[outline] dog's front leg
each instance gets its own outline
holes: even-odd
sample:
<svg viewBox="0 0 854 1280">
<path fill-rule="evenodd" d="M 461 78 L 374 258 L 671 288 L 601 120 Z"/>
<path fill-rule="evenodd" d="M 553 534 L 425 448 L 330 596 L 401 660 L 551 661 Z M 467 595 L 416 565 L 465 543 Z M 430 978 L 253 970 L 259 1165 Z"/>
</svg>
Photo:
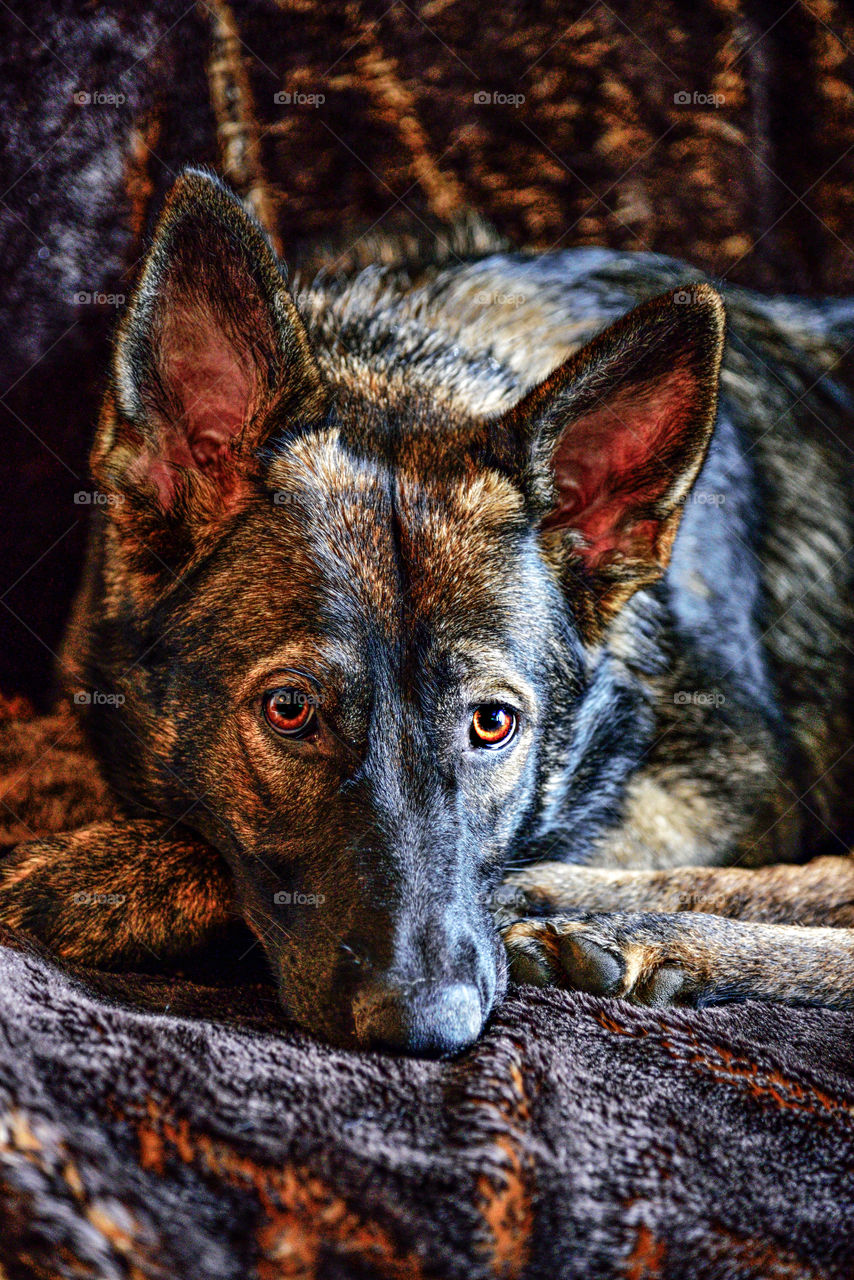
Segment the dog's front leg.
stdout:
<svg viewBox="0 0 854 1280">
<path fill-rule="evenodd" d="M 197 836 L 167 821 L 128 820 L 103 821 L 76 831 L 18 844 L 0 859 L 0 924 L 25 932 L 68 961 L 106 969 L 121 969 L 141 964 L 146 967 L 194 951 L 217 936 L 233 918 L 233 891 L 229 874 L 218 854 Z"/>
<path fill-rule="evenodd" d="M 671 915 L 647 913 L 590 914 L 578 919 L 525 920 L 504 929 L 512 976 L 516 981 L 559 986 L 655 1006 L 672 1004 L 698 1006 L 753 998 L 795 1005 L 815 1005 L 838 1009 L 854 1007 L 854 929 L 761 924 L 700 913 L 683 912 Z"/>
<path fill-rule="evenodd" d="M 671 913 L 693 911 L 757 922 L 854 928 L 854 856 L 823 856 L 804 864 L 775 864 L 756 868 L 689 866 L 657 870 L 624 870 L 579 866 L 557 862 L 543 862 L 510 874 L 495 894 L 494 905 L 497 922 L 503 926 L 531 917 L 548 917 L 572 913 L 637 912 Z"/>
</svg>

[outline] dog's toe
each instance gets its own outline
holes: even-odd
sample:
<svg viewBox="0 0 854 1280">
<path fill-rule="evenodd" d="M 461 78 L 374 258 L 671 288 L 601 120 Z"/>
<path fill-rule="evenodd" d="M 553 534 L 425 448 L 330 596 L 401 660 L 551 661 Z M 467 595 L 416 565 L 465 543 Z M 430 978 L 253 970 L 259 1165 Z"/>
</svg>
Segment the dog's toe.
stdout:
<svg viewBox="0 0 854 1280">
<path fill-rule="evenodd" d="M 560 963 L 558 953 L 558 936 L 553 927 L 546 923 L 535 921 L 523 921 L 514 924 L 504 930 L 503 935 L 508 957 L 510 978 L 514 982 L 539 986 L 559 985 L 560 981 Z"/>
<path fill-rule="evenodd" d="M 614 995 L 619 992 L 626 974 L 626 963 L 621 954 L 604 946 L 579 932 L 572 932 L 561 937 L 559 945 L 559 954 L 564 976 L 572 988 L 596 995 Z"/>
<path fill-rule="evenodd" d="M 676 1004 L 681 1005 L 691 1003 L 695 992 L 695 985 L 686 971 L 674 965 L 663 965 L 652 973 L 642 985 L 630 997 L 637 1003 L 654 1007 L 659 1007 Z"/>
<path fill-rule="evenodd" d="M 633 930 L 607 917 L 592 917 L 582 926 L 568 924 L 559 930 L 558 950 L 565 983 L 573 988 L 600 996 L 618 996 L 639 1005 L 657 1007 L 694 1004 L 698 987 L 696 977 L 678 954 L 674 954 L 666 939 L 647 936 L 640 930 Z"/>
</svg>

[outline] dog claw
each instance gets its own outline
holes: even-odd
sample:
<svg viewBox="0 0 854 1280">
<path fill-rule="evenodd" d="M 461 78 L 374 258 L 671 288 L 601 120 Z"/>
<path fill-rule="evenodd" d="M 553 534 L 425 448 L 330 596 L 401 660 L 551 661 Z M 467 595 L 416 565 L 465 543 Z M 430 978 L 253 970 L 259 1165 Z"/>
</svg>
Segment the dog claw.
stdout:
<svg viewBox="0 0 854 1280">
<path fill-rule="evenodd" d="M 559 953 L 563 971 L 571 987 L 590 994 L 605 996 L 617 994 L 625 977 L 626 965 L 622 956 L 607 949 L 596 942 L 577 933 L 569 933 L 560 940 Z"/>
</svg>

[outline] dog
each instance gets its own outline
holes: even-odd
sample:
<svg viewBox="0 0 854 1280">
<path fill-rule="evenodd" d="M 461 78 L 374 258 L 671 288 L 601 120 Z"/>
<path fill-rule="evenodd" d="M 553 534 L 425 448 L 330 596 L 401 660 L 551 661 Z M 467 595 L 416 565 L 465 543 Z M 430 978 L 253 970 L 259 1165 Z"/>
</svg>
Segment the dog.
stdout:
<svg viewBox="0 0 854 1280">
<path fill-rule="evenodd" d="M 849 1007 L 854 1001 L 854 861 L 847 857 L 854 816 L 851 416 L 844 360 L 854 336 L 854 303 L 767 298 L 712 283 L 673 259 L 593 249 L 392 262 L 290 288 L 265 236 L 228 189 L 205 170 L 186 170 L 171 192 L 116 338 L 112 370 L 92 452 L 93 524 L 87 567 L 62 654 L 70 734 L 92 753 L 80 775 L 93 820 L 68 834 L 41 822 L 35 751 L 29 831 L 0 864 L 0 922 L 27 931 L 70 960 L 115 967 L 188 953 L 216 938 L 238 911 L 262 944 L 288 1013 L 306 1029 L 334 1043 L 441 1057 L 473 1044 L 510 977 L 654 1004 L 701 1004 L 749 998 Z"/>
</svg>

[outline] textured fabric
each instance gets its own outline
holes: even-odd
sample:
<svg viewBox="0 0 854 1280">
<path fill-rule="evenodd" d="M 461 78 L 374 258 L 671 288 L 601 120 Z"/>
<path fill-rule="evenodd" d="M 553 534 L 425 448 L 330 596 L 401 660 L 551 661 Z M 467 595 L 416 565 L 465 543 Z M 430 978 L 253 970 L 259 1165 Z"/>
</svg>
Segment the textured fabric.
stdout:
<svg viewBox="0 0 854 1280">
<path fill-rule="evenodd" d="M 651 1011 L 559 992 L 519 989 L 504 1002 L 479 1045 L 456 1062 L 439 1063 L 336 1051 L 284 1027 L 269 988 L 216 989 L 130 977 L 71 980 L 42 959 L 16 950 L 8 934 L 0 954 L 0 1257 L 5 1276 L 177 1277 L 204 1280 L 286 1277 L 499 1277 L 574 1277 L 599 1280 L 796 1280 L 854 1274 L 854 1051 L 854 1015 L 748 1006 L 699 1013 Z"/>
</svg>

